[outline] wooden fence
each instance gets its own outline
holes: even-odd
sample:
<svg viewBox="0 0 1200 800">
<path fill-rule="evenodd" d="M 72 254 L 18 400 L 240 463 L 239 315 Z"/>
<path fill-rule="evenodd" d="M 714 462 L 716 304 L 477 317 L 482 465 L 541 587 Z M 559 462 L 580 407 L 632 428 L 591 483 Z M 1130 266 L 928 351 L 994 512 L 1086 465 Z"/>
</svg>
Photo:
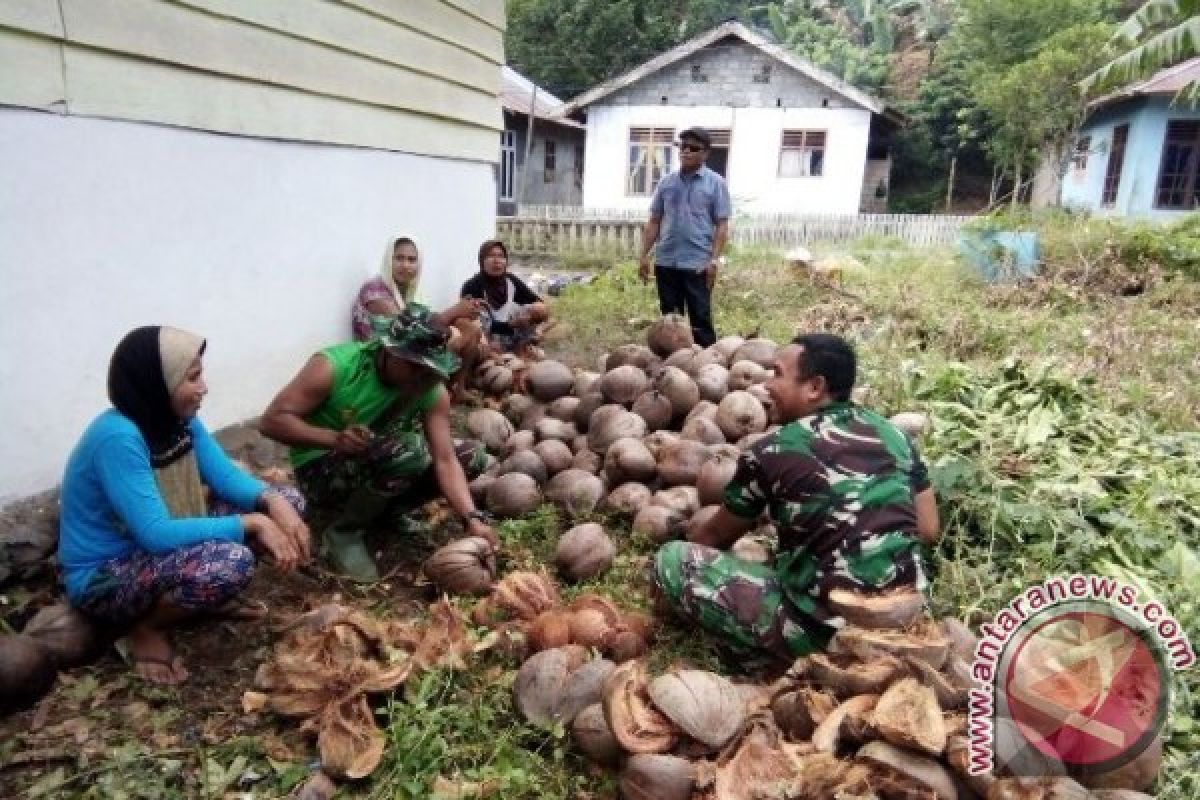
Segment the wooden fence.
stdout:
<svg viewBox="0 0 1200 800">
<path fill-rule="evenodd" d="M 731 238 L 738 246 L 759 246 L 785 249 L 801 245 L 846 243 L 868 236 L 893 237 L 914 246 L 946 246 L 954 244 L 963 225 L 971 220 L 971 216 L 874 214 L 843 215 L 756 214 L 735 216 L 731 225 Z M 535 207 L 522 206 L 518 216 L 497 218 L 497 236 L 506 242 L 514 256 L 541 257 L 569 254 L 600 254 L 618 257 L 632 257 L 638 254 L 645 211 L 605 210 L 545 206 Z"/>
</svg>

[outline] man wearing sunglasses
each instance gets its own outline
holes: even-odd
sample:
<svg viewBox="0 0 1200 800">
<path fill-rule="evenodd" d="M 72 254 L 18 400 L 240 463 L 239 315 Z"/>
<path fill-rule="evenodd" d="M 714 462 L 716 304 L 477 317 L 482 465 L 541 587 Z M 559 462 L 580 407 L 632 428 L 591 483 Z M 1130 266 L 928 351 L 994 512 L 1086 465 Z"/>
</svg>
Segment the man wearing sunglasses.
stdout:
<svg viewBox="0 0 1200 800">
<path fill-rule="evenodd" d="M 644 228 L 639 273 L 644 283 L 649 280 L 651 269 L 650 251 L 656 243 L 654 273 L 661 313 L 687 314 L 696 344 L 707 347 L 717 341 L 711 315 L 711 292 L 716 280 L 720 258 L 728 238 L 728 221 L 731 214 L 731 204 L 727 185 L 722 176 L 705 166 L 712 139 L 705 129 L 693 127 L 680 134 L 680 170 L 663 178 L 656 189 L 651 206 L 649 220 Z"/>
</svg>

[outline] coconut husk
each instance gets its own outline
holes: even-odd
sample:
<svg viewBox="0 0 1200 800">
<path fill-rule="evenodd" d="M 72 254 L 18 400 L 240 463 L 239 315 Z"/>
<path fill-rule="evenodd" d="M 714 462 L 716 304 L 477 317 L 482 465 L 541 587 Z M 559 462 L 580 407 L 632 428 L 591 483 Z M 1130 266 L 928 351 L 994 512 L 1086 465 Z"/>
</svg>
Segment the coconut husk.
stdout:
<svg viewBox="0 0 1200 800">
<path fill-rule="evenodd" d="M 806 741 L 810 739 L 817 727 L 839 704 L 831 691 L 808 688 L 801 688 L 781 693 L 770 704 L 776 723 L 786 736 L 795 741 Z"/>
<path fill-rule="evenodd" d="M 914 589 L 905 588 L 876 595 L 867 595 L 844 589 L 833 589 L 828 593 L 827 602 L 831 611 L 843 618 L 851 625 L 871 629 L 904 629 L 921 619 L 926 612 L 927 606 L 924 596 Z"/>
<path fill-rule="evenodd" d="M 883 792 L 884 796 L 929 797 L 939 800 L 958 800 L 958 793 L 952 776 L 946 768 L 932 759 L 909 752 L 884 742 L 874 741 L 860 748 L 855 758 L 877 769 L 882 769 L 887 780 Z"/>
<path fill-rule="evenodd" d="M 636 659 L 619 665 L 609 676 L 603 688 L 603 705 L 605 717 L 611 731 L 624 750 L 630 753 L 666 753 L 678 742 L 678 731 L 666 716 L 653 707 L 647 693 L 649 681 L 644 662 Z"/>
<path fill-rule="evenodd" d="M 992 772 L 976 775 L 971 774 L 970 767 L 970 742 L 965 733 L 955 733 L 948 738 L 945 760 L 963 783 L 972 791 L 981 797 L 987 798 L 991 786 L 996 782 L 997 778 Z"/>
<path fill-rule="evenodd" d="M 622 754 L 621 748 L 609 728 L 604 716 L 602 704 L 596 703 L 585 708 L 576 715 L 571 725 L 572 738 L 588 758 L 600 765 L 611 767 L 618 763 Z"/>
<path fill-rule="evenodd" d="M 821 686 L 830 690 L 839 697 L 847 697 L 865 694 L 881 694 L 905 669 L 898 659 L 885 655 L 879 655 L 865 663 L 845 655 L 816 653 L 808 657 L 805 665 L 807 676 Z"/>
<path fill-rule="evenodd" d="M 966 708 L 969 700 L 970 686 L 958 686 L 951 677 L 934 669 L 924 662 L 911 658 L 905 660 L 910 672 L 921 684 L 930 688 L 934 692 L 939 706 L 944 710 L 957 710 Z M 957 655 L 952 655 L 950 659 L 957 659 Z"/>
<path fill-rule="evenodd" d="M 817 752 L 830 753 L 836 753 L 841 737 L 841 726 L 846 717 L 852 714 L 862 714 L 872 711 L 879 699 L 879 695 L 869 694 L 863 694 L 846 700 L 830 713 L 816 728 L 813 733 L 811 743 Z"/>
<path fill-rule="evenodd" d="M 885 741 L 903 747 L 938 756 L 944 752 L 947 738 L 941 709 L 933 690 L 911 678 L 907 678 L 890 686 L 880 698 L 871 715 L 871 722 Z"/>
<path fill-rule="evenodd" d="M 626 800 L 690 800 L 695 782 L 695 772 L 693 766 L 688 760 L 676 756 L 656 754 L 635 754 L 627 762 L 619 777 L 620 795 Z"/>
<path fill-rule="evenodd" d="M 561 647 L 571 643 L 571 613 L 562 610 L 552 609 L 543 612 L 530 623 L 527 633 L 527 639 L 531 653 Z"/>
<path fill-rule="evenodd" d="M 373 713 L 365 695 L 359 695 L 353 699 L 327 707 L 320 718 L 317 741 L 323 769 L 334 776 L 354 780 L 364 778 L 373 772 L 381 760 L 386 742 L 384 735 L 375 724 Z"/>
<path fill-rule="evenodd" d="M 862 661 L 869 662 L 886 655 L 902 661 L 911 658 L 925 662 L 935 669 L 940 669 L 945 662 L 950 649 L 950 643 L 937 625 L 930 624 L 916 627 L 906 631 L 871 630 L 855 627 L 848 627 L 837 630 L 829 647 L 831 653 L 850 654 Z"/>
<path fill-rule="evenodd" d="M 647 691 L 656 708 L 685 733 L 713 750 L 719 749 L 729 742 L 739 731 L 746 716 L 740 694 L 729 680 L 712 672 L 700 670 L 676 670 L 660 676 L 650 682 Z"/>
<path fill-rule="evenodd" d="M 1131 761 L 1115 769 L 1101 773 L 1086 770 L 1078 777 L 1084 785 L 1094 789 L 1120 789 L 1142 791 L 1149 789 L 1154 783 L 1161 771 L 1163 742 L 1159 734 L 1144 751 Z"/>
<path fill-rule="evenodd" d="M 516 676 L 513 687 L 513 692 L 518 710 L 526 720 L 536 725 L 549 725 L 556 721 L 563 695 L 572 673 L 587 661 L 587 650 L 574 644 L 542 651 L 533 655 L 523 663 Z"/>
<path fill-rule="evenodd" d="M 492 591 L 491 600 L 495 607 L 517 619 L 531 621 L 544 611 L 557 607 L 561 602 L 557 586 L 551 578 L 544 573 L 519 571 L 510 573 L 497 583 Z"/>
<path fill-rule="evenodd" d="M 1006 778 L 995 781 L 989 789 L 987 800 L 1088 800 L 1092 797 L 1088 790 L 1071 778 L 1063 777 L 1051 777 L 1047 778 Z"/>
<path fill-rule="evenodd" d="M 1151 795 L 1130 790 L 1118 789 L 1099 789 L 1090 791 L 1091 800 L 1154 800 Z"/>
</svg>

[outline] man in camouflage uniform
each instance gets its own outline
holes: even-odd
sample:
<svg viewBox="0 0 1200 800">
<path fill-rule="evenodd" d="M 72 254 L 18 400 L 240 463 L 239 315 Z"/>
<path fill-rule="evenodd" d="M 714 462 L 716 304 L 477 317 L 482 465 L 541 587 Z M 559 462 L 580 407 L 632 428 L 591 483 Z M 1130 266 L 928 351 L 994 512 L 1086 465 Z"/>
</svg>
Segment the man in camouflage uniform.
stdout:
<svg viewBox="0 0 1200 800">
<path fill-rule="evenodd" d="M 830 589 L 845 588 L 868 594 L 903 587 L 926 589 L 921 542 L 932 544 L 938 536 L 937 508 L 924 465 L 909 438 L 886 419 L 850 401 L 856 370 L 855 353 L 848 343 L 836 336 L 810 333 L 779 351 L 774 377 L 767 384 L 774 416 L 785 425 L 744 452 L 724 496 L 723 508 L 706 523 L 689 529 L 687 541 L 668 542 L 655 556 L 656 587 L 675 612 L 720 636 L 726 644 L 739 651 L 764 650 L 785 660 L 819 650 L 845 622 L 829 610 L 825 600 Z M 779 548 L 773 564 L 755 564 L 722 551 L 753 526 L 765 510 L 779 531 Z"/>
<path fill-rule="evenodd" d="M 314 505 L 339 507 L 342 513 L 324 530 L 322 551 L 335 569 L 353 579 L 368 582 L 378 579 L 378 570 L 364 543 L 366 530 L 396 498 L 412 508 L 441 493 L 465 521 L 467 534 L 498 542 L 487 515 L 475 508 L 466 482 L 485 467 L 486 454 L 480 442 L 454 443 L 449 428 L 450 398 L 443 384 L 458 367 L 458 359 L 447 350 L 448 333 L 434 324 L 427 309 L 412 302 L 384 330 L 369 341 L 335 345 L 318 352 L 272 402 L 259 422 L 262 433 L 291 447 L 291 462 L 300 486 Z"/>
</svg>

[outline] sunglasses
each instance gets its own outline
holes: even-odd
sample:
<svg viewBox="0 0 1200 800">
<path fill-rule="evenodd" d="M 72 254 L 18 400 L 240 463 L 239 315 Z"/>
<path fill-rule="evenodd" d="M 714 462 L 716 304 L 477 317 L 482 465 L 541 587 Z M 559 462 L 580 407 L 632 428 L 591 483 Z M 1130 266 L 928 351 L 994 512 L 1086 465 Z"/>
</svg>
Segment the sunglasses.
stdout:
<svg viewBox="0 0 1200 800">
<path fill-rule="evenodd" d="M 681 151 L 688 152 L 704 152 L 707 148 L 702 145 L 696 144 L 685 144 L 681 143 L 679 146 Z"/>
</svg>

